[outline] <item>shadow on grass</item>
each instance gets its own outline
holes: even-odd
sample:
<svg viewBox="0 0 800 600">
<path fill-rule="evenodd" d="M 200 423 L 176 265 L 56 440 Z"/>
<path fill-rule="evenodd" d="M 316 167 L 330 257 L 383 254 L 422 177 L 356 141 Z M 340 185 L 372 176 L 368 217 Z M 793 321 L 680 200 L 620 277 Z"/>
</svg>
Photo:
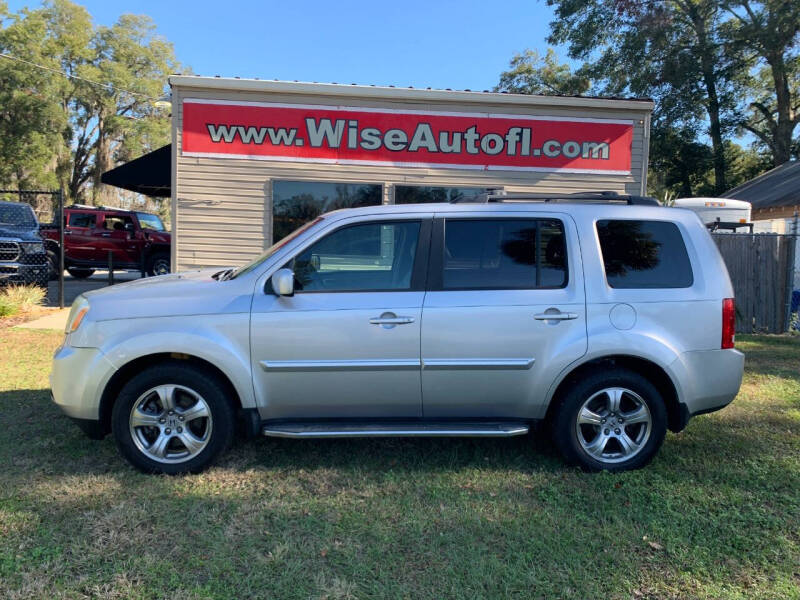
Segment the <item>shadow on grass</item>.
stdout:
<svg viewBox="0 0 800 600">
<path fill-rule="evenodd" d="M 696 419 L 681 436 L 670 435 L 660 455 L 649 468 L 634 473 L 589 475 L 563 465 L 543 435 L 501 439 L 413 439 L 298 440 L 262 439 L 236 445 L 215 468 L 196 477 L 154 477 L 137 474 L 117 453 L 113 440 L 90 441 L 49 401 L 47 389 L 0 392 L 0 507 L 19 521 L 2 521 L 10 551 L 0 563 L 0 582 L 19 590 L 37 580 L 79 591 L 83 580 L 117 586 L 125 595 L 136 596 L 114 577 L 127 574 L 142 597 L 164 597 L 179 589 L 195 589 L 200 597 L 258 597 L 267 590 L 273 597 L 337 596 L 329 591 L 350 583 L 364 597 L 530 597 L 533 589 L 542 597 L 632 597 L 635 589 L 653 597 L 725 596 L 725 589 L 754 589 L 752 585 L 766 585 L 765 596 L 781 597 L 777 585 L 790 580 L 797 548 L 785 523 L 796 506 L 797 468 L 781 460 L 781 435 L 755 436 L 746 415 L 733 412 Z M 615 575 L 613 582 L 597 576 L 597 561 Z"/>
<path fill-rule="evenodd" d="M 409 438 L 296 440 L 273 438 L 259 438 L 248 441 L 240 440 L 219 462 L 220 466 L 237 470 L 259 468 L 283 470 L 302 469 L 335 469 L 344 474 L 373 472 L 377 478 L 389 471 L 423 474 L 469 469 L 500 468 L 525 473 L 565 473 L 577 470 L 564 464 L 550 441 L 549 432 L 543 427 L 533 429 L 532 434 L 508 438 Z M 0 461 L 9 473 L 24 474 L 31 471 L 56 475 L 97 474 L 133 470 L 119 454 L 110 435 L 101 441 L 89 440 L 49 399 L 49 390 L 0 391 L 0 422 L 14 424 L 0 429 Z M 691 460 L 694 455 L 703 461 L 716 454 L 739 461 L 772 456 L 776 450 L 775 440 L 753 433 L 751 417 L 746 413 L 727 410 L 718 416 L 704 416 L 694 419 L 683 434 L 669 434 L 661 454 L 670 453 L 673 446 L 688 454 L 680 459 Z M 767 426 L 787 430 L 796 424 L 782 412 L 771 413 Z"/>
<path fill-rule="evenodd" d="M 390 468 L 427 472 L 445 469 L 479 467 L 490 461 L 495 465 L 505 461 L 509 468 L 559 470 L 564 468 L 550 443 L 545 431 L 537 435 L 487 439 L 469 438 L 411 438 L 295 440 L 271 438 L 238 441 L 230 452 L 231 460 L 222 457 L 222 464 L 233 462 L 244 468 L 258 466 L 281 469 L 298 468 L 334 468 L 347 470 L 382 469 Z M 0 462 L 5 461 L 7 469 L 23 471 L 29 468 L 55 474 L 107 473 L 111 470 L 128 468 L 125 460 L 118 455 L 111 435 L 101 441 L 89 440 L 49 399 L 49 390 L 0 391 L 0 422 L 14 423 L 13 427 L 0 429 Z"/>
</svg>

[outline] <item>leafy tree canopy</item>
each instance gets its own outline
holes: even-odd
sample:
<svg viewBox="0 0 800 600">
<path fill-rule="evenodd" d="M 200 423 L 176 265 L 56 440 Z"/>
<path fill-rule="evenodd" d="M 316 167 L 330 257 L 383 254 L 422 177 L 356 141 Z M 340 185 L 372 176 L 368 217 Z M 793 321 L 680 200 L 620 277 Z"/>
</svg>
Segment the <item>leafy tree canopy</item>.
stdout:
<svg viewBox="0 0 800 600">
<path fill-rule="evenodd" d="M 0 58 L 0 186 L 21 188 L 60 186 L 72 200 L 101 202 L 111 192 L 99 182 L 101 174 L 118 163 L 128 160 L 167 143 L 169 138 L 169 114 L 155 102 L 165 95 L 168 75 L 179 70 L 172 45 L 155 33 L 155 24 L 146 16 L 124 15 L 111 27 L 96 26 L 84 8 L 67 0 L 47 0 L 41 8 L 10 14 L 5 3 L 0 3 L 0 52 L 14 58 Z"/>
<path fill-rule="evenodd" d="M 560 63 L 553 48 L 549 48 L 544 56 L 534 50 L 529 49 L 512 57 L 509 70 L 502 73 L 496 90 L 522 94 L 557 95 L 580 95 L 589 91 L 590 83 L 589 78 L 573 73 L 568 64 Z"/>
<path fill-rule="evenodd" d="M 568 56 L 582 66 L 575 70 L 558 62 L 551 50 L 543 58 L 533 50 L 514 57 L 509 70 L 501 74 L 498 89 L 526 93 L 553 94 L 593 93 L 598 95 L 651 97 L 656 104 L 652 125 L 650 182 L 657 191 L 676 194 L 718 194 L 740 183 L 740 174 L 753 171 L 742 163 L 764 169 L 798 156 L 800 148 L 797 132 L 800 121 L 800 1 L 791 0 L 545 0 L 555 11 L 548 42 L 566 47 Z M 747 151 L 733 141 L 745 134 L 756 142 Z"/>
</svg>

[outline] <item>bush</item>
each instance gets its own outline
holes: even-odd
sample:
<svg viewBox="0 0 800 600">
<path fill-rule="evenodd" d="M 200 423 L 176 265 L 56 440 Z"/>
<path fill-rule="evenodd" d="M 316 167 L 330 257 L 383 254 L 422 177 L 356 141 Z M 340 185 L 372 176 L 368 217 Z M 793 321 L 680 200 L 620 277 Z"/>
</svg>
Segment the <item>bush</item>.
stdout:
<svg viewBox="0 0 800 600">
<path fill-rule="evenodd" d="M 18 307 L 13 305 L 8 298 L 0 294 L 0 317 L 11 316 L 18 312 Z"/>
<path fill-rule="evenodd" d="M 22 311 L 27 311 L 42 304 L 45 298 L 46 290 L 37 286 L 27 285 L 13 285 L 0 290 L 0 316 L 10 316 Z"/>
</svg>

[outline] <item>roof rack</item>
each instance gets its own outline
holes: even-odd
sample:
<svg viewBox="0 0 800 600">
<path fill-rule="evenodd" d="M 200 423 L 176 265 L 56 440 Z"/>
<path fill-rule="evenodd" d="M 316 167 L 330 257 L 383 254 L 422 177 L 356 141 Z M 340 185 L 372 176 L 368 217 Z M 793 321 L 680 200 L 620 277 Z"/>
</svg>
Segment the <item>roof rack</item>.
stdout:
<svg viewBox="0 0 800 600">
<path fill-rule="evenodd" d="M 74 203 L 69 205 L 65 206 L 65 208 L 75 208 L 87 210 L 104 210 L 111 211 L 130 212 L 134 212 L 130 209 L 128 209 L 117 207 L 112 207 L 101 205 L 100 206 L 80 204 L 78 203 Z"/>
<path fill-rule="evenodd" d="M 567 194 L 530 193 L 485 193 L 474 196 L 454 199 L 450 203 L 482 203 L 529 202 L 556 203 L 579 203 L 618 204 L 652 206 L 660 206 L 654 198 L 641 196 L 622 194 L 611 191 L 597 191 L 595 192 L 582 192 Z"/>
</svg>

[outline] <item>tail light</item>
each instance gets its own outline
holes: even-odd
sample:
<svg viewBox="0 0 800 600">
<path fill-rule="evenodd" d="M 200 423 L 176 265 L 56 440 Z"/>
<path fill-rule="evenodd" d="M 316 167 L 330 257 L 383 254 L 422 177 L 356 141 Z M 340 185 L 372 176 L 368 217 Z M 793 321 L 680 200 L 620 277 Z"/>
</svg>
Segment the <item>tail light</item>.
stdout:
<svg viewBox="0 0 800 600">
<path fill-rule="evenodd" d="M 733 298 L 724 298 L 722 305 L 722 330 L 721 349 L 729 349 L 734 348 L 735 328 L 735 304 Z"/>
</svg>

